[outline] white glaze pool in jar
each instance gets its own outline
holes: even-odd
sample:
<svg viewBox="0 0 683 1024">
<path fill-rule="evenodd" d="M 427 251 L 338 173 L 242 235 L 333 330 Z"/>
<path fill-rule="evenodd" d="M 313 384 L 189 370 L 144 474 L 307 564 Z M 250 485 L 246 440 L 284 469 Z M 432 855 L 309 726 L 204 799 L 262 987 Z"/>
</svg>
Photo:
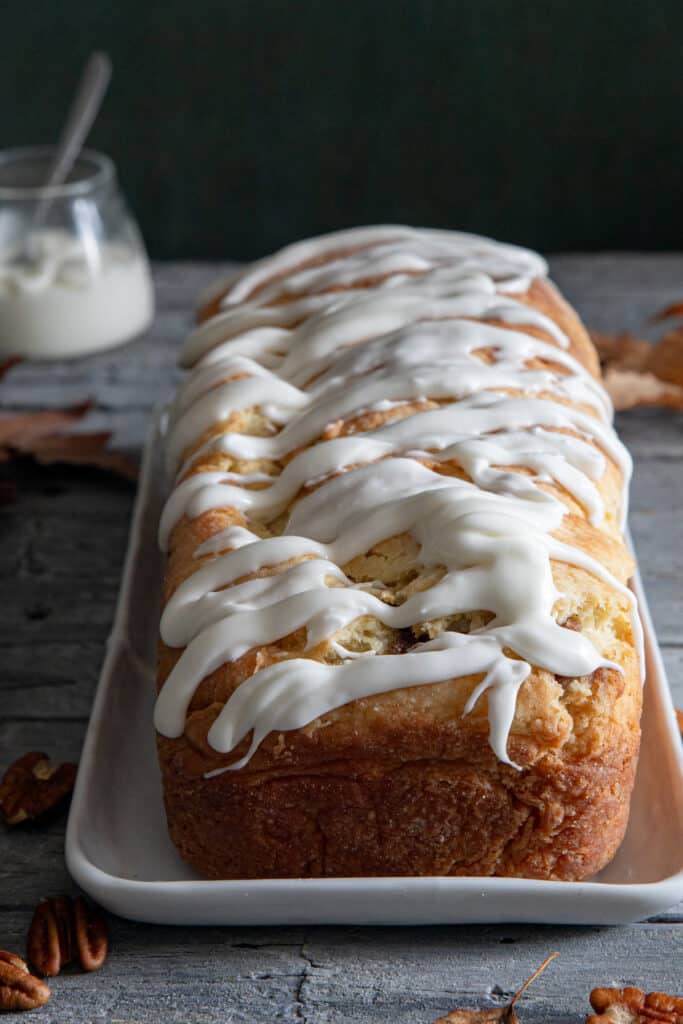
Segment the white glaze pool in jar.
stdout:
<svg viewBox="0 0 683 1024">
<path fill-rule="evenodd" d="M 108 159 L 92 152 L 81 155 L 67 184 L 49 190 L 39 187 L 49 162 L 50 150 L 14 150 L 0 155 L 0 355 L 36 359 L 59 359 L 85 355 L 129 341 L 145 331 L 153 318 L 154 300 L 149 265 L 142 241 L 118 190 L 114 168 Z"/>
</svg>

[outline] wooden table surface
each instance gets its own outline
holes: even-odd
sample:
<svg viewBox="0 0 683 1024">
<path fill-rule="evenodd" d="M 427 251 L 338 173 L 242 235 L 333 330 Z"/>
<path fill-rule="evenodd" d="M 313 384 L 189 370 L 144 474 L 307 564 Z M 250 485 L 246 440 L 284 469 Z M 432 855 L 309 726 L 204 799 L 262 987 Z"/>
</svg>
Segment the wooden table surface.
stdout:
<svg viewBox="0 0 683 1024">
<path fill-rule="evenodd" d="M 428 1024 L 453 1006 L 498 1006 L 553 949 L 562 955 L 525 997 L 521 1011 L 524 1022 L 578 1022 L 586 1015 L 588 991 L 596 985 L 624 985 L 683 992 L 683 905 L 654 920 L 625 928 L 503 926 L 404 928 L 178 928 L 147 926 L 111 918 L 111 954 L 98 975 L 65 974 L 52 981 L 52 1001 L 30 1018 L 55 1024 L 217 1022 L 303 1021 L 336 1024 Z M 30 748 L 47 750 L 55 759 L 77 759 L 114 609 L 135 487 L 95 471 L 21 466 L 17 503 L 1 508 L 0 559 L 0 769 Z M 193 297 L 216 274 L 217 266 L 173 263 L 155 267 L 159 313 L 148 337 L 130 346 L 79 362 L 15 367 L 0 385 L 1 407 L 22 409 L 70 404 L 91 397 L 96 404 L 87 426 L 113 430 L 116 446 L 139 453 L 151 407 L 167 397 L 178 375 L 173 363 L 177 347 L 190 324 Z M 664 657 L 679 707 L 683 700 L 683 415 L 638 410 L 618 417 L 619 432 L 636 459 L 630 522 Z M 560 256 L 551 261 L 554 278 L 593 328 L 642 330 L 646 318 L 671 301 L 683 299 L 683 255 L 649 256 L 609 254 Z M 46 826 L 0 831 L 0 948 L 21 951 L 33 908 L 40 897 L 73 890 L 63 862 L 64 816 Z"/>
</svg>

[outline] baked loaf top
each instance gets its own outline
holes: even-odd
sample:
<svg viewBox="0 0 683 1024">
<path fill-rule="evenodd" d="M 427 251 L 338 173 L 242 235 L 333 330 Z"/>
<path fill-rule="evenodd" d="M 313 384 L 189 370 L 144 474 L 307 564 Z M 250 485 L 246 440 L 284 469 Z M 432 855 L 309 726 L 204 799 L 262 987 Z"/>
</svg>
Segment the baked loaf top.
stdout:
<svg viewBox="0 0 683 1024">
<path fill-rule="evenodd" d="M 466 234 L 390 226 L 346 231 L 297 244 L 251 266 L 211 297 L 181 356 L 191 371 L 170 410 L 166 453 L 175 484 L 162 516 L 159 539 L 169 554 L 155 723 L 163 737 L 185 737 L 184 770 L 198 774 L 294 767 L 338 756 L 388 751 L 410 757 L 445 724 L 489 744 L 498 759 L 513 768 L 530 765 L 553 749 L 598 758 L 623 728 L 636 735 L 642 674 L 640 628 L 628 582 L 633 566 L 622 538 L 630 460 L 611 428 L 612 407 L 600 383 L 595 350 L 577 317 L 546 279 L 546 263 L 532 252 Z M 620 685 L 595 687 L 600 672 Z"/>
</svg>

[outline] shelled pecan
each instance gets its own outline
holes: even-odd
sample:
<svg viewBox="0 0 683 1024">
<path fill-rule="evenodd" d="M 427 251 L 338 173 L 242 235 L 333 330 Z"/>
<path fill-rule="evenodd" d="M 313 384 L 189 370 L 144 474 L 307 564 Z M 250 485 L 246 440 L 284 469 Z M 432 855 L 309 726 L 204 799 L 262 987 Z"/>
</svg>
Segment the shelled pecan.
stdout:
<svg viewBox="0 0 683 1024">
<path fill-rule="evenodd" d="M 0 949 L 0 1012 L 31 1010 L 45 1004 L 50 999 L 50 991 L 47 985 L 29 972 L 28 966 L 19 956 Z"/>
<path fill-rule="evenodd" d="M 77 958 L 82 969 L 89 972 L 99 969 L 105 961 L 108 948 L 108 939 L 105 921 L 97 908 L 89 904 L 80 896 L 74 902 L 69 895 L 45 899 L 36 908 L 27 938 L 27 955 L 32 964 L 45 976 L 57 975 L 63 967 Z"/>
<path fill-rule="evenodd" d="M 57 975 L 63 966 L 73 961 L 74 949 L 74 913 L 72 899 L 67 896 L 45 899 L 39 903 L 34 913 L 27 937 L 27 955 L 29 960 L 40 973 L 49 977 Z"/>
<path fill-rule="evenodd" d="M 78 897 L 74 904 L 74 922 L 76 950 L 82 969 L 89 972 L 99 969 L 103 964 L 106 958 L 108 949 L 108 937 L 106 925 L 102 916 L 96 908 L 86 902 L 82 897 Z"/>
<path fill-rule="evenodd" d="M 590 995 L 590 1004 L 596 1012 L 587 1017 L 586 1024 L 661 1024 L 683 1024 L 683 997 L 671 996 L 661 992 L 654 992 L 647 994 L 639 988 L 629 987 L 623 989 L 609 988 L 595 988 Z"/>
<path fill-rule="evenodd" d="M 8 825 L 17 825 L 27 820 L 37 818 L 58 807 L 70 794 L 74 786 L 77 769 L 75 764 L 65 763 L 58 766 L 52 766 L 47 755 L 41 752 L 29 752 L 18 759 L 7 769 L 0 783 L 0 813 Z"/>
</svg>

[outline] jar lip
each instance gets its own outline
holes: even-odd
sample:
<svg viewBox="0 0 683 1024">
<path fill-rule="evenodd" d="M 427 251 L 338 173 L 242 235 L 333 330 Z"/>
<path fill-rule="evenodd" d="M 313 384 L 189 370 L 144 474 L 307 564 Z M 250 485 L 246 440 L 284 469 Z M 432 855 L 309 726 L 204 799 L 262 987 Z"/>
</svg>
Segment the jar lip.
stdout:
<svg viewBox="0 0 683 1024">
<path fill-rule="evenodd" d="M 13 164 L 19 166 L 30 161 L 48 160 L 55 152 L 56 146 L 45 145 L 9 148 L 0 150 L 0 200 L 54 200 L 88 195 L 115 179 L 115 167 L 113 161 L 107 156 L 97 151 L 86 149 L 82 149 L 74 165 L 82 171 L 76 179 L 55 186 L 2 184 L 2 179 Z"/>
</svg>

